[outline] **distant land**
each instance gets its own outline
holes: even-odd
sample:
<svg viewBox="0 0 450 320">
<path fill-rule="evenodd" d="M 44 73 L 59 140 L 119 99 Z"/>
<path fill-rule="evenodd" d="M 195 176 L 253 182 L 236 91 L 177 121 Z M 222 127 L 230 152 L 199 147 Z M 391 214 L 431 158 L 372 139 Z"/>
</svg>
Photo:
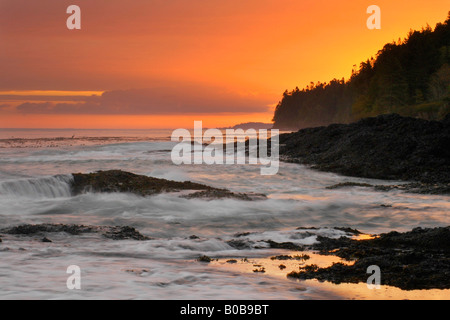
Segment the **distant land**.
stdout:
<svg viewBox="0 0 450 320">
<path fill-rule="evenodd" d="M 258 130 L 263 129 L 272 129 L 273 127 L 273 123 L 252 122 L 246 122 L 248 123 L 243 123 L 236 125 L 232 127 L 228 127 L 222 128 L 220 129 L 232 129 L 236 130 L 237 129 L 241 129 L 245 130 L 252 129 Z"/>
<path fill-rule="evenodd" d="M 327 83 L 312 83 L 303 89 L 296 88 L 291 91 L 286 90 L 276 108 L 273 120 L 275 128 L 296 130 L 311 127 L 325 126 L 334 123 L 350 123 L 364 118 L 393 113 L 408 117 L 421 118 L 428 120 L 442 120 L 450 111 L 450 12 L 447 19 L 444 23 L 438 23 L 434 30 L 428 26 L 419 31 L 410 31 L 405 38 L 387 44 L 373 57 L 354 67 L 350 79 L 334 79 Z"/>
</svg>

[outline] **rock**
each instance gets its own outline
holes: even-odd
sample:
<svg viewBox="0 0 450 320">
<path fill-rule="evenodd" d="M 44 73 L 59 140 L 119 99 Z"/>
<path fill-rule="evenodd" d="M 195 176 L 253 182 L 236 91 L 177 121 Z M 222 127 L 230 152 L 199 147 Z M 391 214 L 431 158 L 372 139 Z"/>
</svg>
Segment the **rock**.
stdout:
<svg viewBox="0 0 450 320">
<path fill-rule="evenodd" d="M 336 189 L 350 187 L 374 187 L 373 185 L 364 183 L 348 182 L 344 182 L 346 183 L 341 183 L 327 187 L 327 189 Z"/>
<path fill-rule="evenodd" d="M 226 242 L 226 243 L 233 248 L 239 250 L 244 250 L 253 248 L 254 242 L 249 240 L 243 239 L 244 240 L 238 239 L 233 239 Z"/>
<path fill-rule="evenodd" d="M 304 247 L 293 243 L 291 242 L 287 242 L 279 243 L 272 240 L 267 240 L 266 243 L 269 244 L 270 248 L 277 249 L 283 249 L 295 251 L 304 251 Z"/>
<path fill-rule="evenodd" d="M 335 283 L 353 283 L 366 282 L 368 278 L 367 270 L 369 266 L 375 265 L 380 267 L 382 285 L 394 286 L 404 290 L 427 289 L 450 289 L 450 227 L 429 229 L 417 228 L 409 232 L 404 233 L 392 232 L 380 235 L 374 239 L 358 241 L 343 237 L 339 239 L 332 239 L 318 236 L 319 243 L 312 246 L 312 250 L 319 250 L 320 254 L 337 256 L 350 261 L 355 261 L 354 265 L 347 265 L 340 263 L 335 264 L 327 268 L 319 268 L 315 266 L 303 268 L 296 272 L 292 272 L 287 276 L 302 279 L 317 279 L 321 281 L 329 281 Z"/>
<path fill-rule="evenodd" d="M 434 188 L 433 192 L 439 192 L 448 193 L 450 180 L 450 126 L 449 115 L 442 121 L 433 121 L 404 117 L 394 114 L 364 119 L 352 124 L 336 124 L 325 127 L 304 129 L 294 133 L 280 135 L 280 157 L 286 161 L 307 164 L 318 170 L 333 172 L 349 176 L 382 179 L 413 181 L 428 184 L 443 184 L 443 186 Z"/>
<path fill-rule="evenodd" d="M 188 195 L 182 196 L 182 198 L 189 199 L 227 199 L 225 198 L 232 199 L 236 199 L 245 201 L 262 200 L 267 199 L 266 195 L 261 194 L 239 193 L 235 193 L 225 189 L 211 189 L 209 190 L 196 192 Z"/>
<path fill-rule="evenodd" d="M 2 232 L 13 235 L 33 235 L 47 233 L 51 233 L 64 232 L 73 235 L 78 235 L 84 233 L 88 233 L 95 232 L 96 227 L 80 225 L 75 225 L 53 224 L 43 224 L 33 225 L 27 224 L 9 228 L 3 229 L 2 228 Z"/>
<path fill-rule="evenodd" d="M 374 185 L 362 183 L 346 182 L 326 187 L 326 189 L 335 189 L 351 187 L 364 187 L 371 188 L 376 191 L 382 191 L 384 192 L 394 190 L 400 190 L 406 192 L 424 194 L 450 194 L 450 183 L 426 183 L 418 182 L 408 183 L 397 185 Z"/>
<path fill-rule="evenodd" d="M 236 264 L 239 262 L 235 259 L 232 259 L 225 261 L 230 264 Z"/>
<path fill-rule="evenodd" d="M 73 235 L 78 235 L 88 233 L 98 233 L 106 238 L 114 240 L 126 240 L 128 239 L 141 241 L 150 240 L 152 239 L 141 234 L 134 228 L 127 226 L 93 226 L 75 225 L 53 224 L 41 224 L 37 225 L 22 225 L 0 230 L 4 233 L 14 235 L 32 236 L 39 235 L 45 235 L 49 233 L 57 233 L 64 232 Z M 41 242 L 52 242 L 48 238 L 44 237 Z"/>
<path fill-rule="evenodd" d="M 249 201 L 254 200 L 266 199 L 266 195 L 256 194 L 250 194 L 234 193 L 226 189 L 221 189 L 187 181 L 185 182 L 178 182 L 135 174 L 118 170 L 112 170 L 108 171 L 102 171 L 86 174 L 77 173 L 73 175 L 73 181 L 71 187 L 73 195 L 81 194 L 87 192 L 100 192 L 109 193 L 113 192 L 132 193 L 142 196 L 146 196 L 169 192 L 192 191 L 198 191 L 181 197 L 191 199 L 195 198 L 212 199 L 217 199 L 230 198 Z"/>
<path fill-rule="evenodd" d="M 106 228 L 107 230 L 103 234 L 103 236 L 109 239 L 116 240 L 127 240 L 129 239 L 133 240 L 142 241 L 150 240 L 152 239 L 141 234 L 134 228 L 128 226 L 124 226 L 122 227 L 110 227 Z"/>
<path fill-rule="evenodd" d="M 264 267 L 260 266 L 258 266 L 258 268 L 253 270 L 254 273 L 265 273 L 266 271 Z"/>
<path fill-rule="evenodd" d="M 201 257 L 197 258 L 197 261 L 207 263 L 209 263 L 215 260 L 205 255 L 203 256 L 199 256 Z"/>
<path fill-rule="evenodd" d="M 49 239 L 45 237 L 41 240 L 41 241 L 45 243 L 51 243 L 53 242 Z"/>
<path fill-rule="evenodd" d="M 303 254 L 301 255 L 297 255 L 293 256 L 285 255 L 274 256 L 269 259 L 274 260 L 297 260 L 302 261 L 300 260 L 305 260 L 305 261 L 310 259 L 310 256 L 306 255 L 307 254 Z"/>
</svg>

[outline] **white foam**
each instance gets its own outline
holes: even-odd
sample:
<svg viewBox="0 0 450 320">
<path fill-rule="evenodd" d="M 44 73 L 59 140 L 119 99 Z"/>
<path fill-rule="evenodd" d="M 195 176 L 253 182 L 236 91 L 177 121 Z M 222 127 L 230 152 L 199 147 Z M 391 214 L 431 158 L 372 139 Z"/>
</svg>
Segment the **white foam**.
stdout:
<svg viewBox="0 0 450 320">
<path fill-rule="evenodd" d="M 50 198 L 71 197 L 71 191 L 70 184 L 73 179 L 72 175 L 58 175 L 58 176 L 38 178 L 34 179 L 6 180 L 6 181 L 0 182 L 0 195 L 5 196 L 12 196 L 34 198 Z"/>
</svg>

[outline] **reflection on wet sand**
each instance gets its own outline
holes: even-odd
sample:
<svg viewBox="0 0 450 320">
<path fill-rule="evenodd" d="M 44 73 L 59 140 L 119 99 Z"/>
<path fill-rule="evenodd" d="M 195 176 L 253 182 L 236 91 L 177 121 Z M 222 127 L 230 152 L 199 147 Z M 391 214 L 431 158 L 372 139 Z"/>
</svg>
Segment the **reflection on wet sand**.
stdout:
<svg viewBox="0 0 450 320">
<path fill-rule="evenodd" d="M 299 259 L 299 251 L 285 251 L 277 258 L 274 256 L 262 258 L 226 259 L 219 259 L 211 262 L 211 266 L 239 273 L 252 273 L 263 277 L 275 277 L 280 278 L 280 281 L 293 281 L 303 285 L 304 288 L 311 288 L 325 293 L 322 297 L 334 297 L 338 299 L 379 300 L 450 300 L 450 290 L 412 290 L 408 291 L 390 286 L 381 286 L 381 289 L 369 289 L 366 283 L 360 283 L 356 284 L 348 283 L 335 284 L 328 282 L 321 282 L 317 280 L 299 280 L 286 277 L 290 272 L 297 271 L 301 268 L 312 266 L 316 266 L 320 268 L 325 268 L 330 266 L 334 263 L 340 263 L 351 265 L 353 262 L 346 261 L 336 256 L 326 256 L 311 252 L 304 252 L 303 255 L 307 255 L 309 259 Z M 373 236 L 367 235 L 357 236 L 358 240 L 374 238 Z"/>
</svg>

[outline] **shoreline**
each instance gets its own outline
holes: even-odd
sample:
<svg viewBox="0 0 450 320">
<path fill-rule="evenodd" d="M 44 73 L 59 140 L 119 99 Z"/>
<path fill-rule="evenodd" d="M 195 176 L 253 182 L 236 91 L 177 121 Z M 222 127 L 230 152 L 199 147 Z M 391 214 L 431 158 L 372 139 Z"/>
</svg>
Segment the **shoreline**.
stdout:
<svg viewBox="0 0 450 320">
<path fill-rule="evenodd" d="M 352 288 L 349 294 L 357 293 L 368 298 L 381 295 L 367 292 L 367 281 L 370 275 L 366 272 L 369 266 L 376 265 L 381 268 L 381 291 L 374 291 L 397 297 L 412 297 L 421 298 L 428 297 L 429 291 L 450 298 L 450 226 L 445 228 L 416 229 L 403 233 L 393 232 L 376 235 L 362 234 L 358 230 L 347 228 L 332 228 L 328 230 L 339 230 L 341 234 L 340 238 L 317 235 L 313 244 L 301 245 L 289 242 L 281 243 L 268 239 L 253 243 L 252 258 L 243 257 L 251 242 L 251 233 L 235 234 L 238 240 L 228 241 L 228 245 L 238 251 L 234 256 L 230 253 L 225 256 L 211 257 L 202 254 L 194 260 L 185 260 L 199 266 L 219 268 L 239 273 L 251 273 L 255 275 L 275 277 L 305 284 L 309 281 L 318 281 L 318 287 L 334 291 L 341 291 L 342 287 Z M 18 241 L 30 241 L 50 246 L 58 246 L 63 234 L 88 241 L 85 235 L 110 242 L 131 241 L 138 243 L 145 243 L 159 240 L 151 235 L 142 234 L 137 229 L 127 226 L 107 226 L 48 224 L 24 225 L 0 229 L 0 249 L 5 250 Z M 320 230 L 317 228 L 296 228 L 308 236 L 312 235 L 311 231 Z M 197 241 L 198 237 L 191 236 L 191 241 Z"/>
<path fill-rule="evenodd" d="M 450 299 L 450 289 L 429 289 L 403 290 L 399 288 L 387 285 L 381 285 L 380 289 L 369 289 L 366 283 L 345 283 L 335 284 L 329 281 L 321 281 L 316 279 L 302 280 L 288 277 L 287 274 L 298 269 L 306 264 L 293 260 L 287 261 L 276 261 L 272 260 L 273 256 L 268 256 L 261 258 L 251 258 L 246 262 L 238 258 L 236 263 L 230 265 L 228 258 L 222 258 L 210 263 L 209 267 L 232 272 L 254 275 L 255 281 L 262 280 L 266 277 L 276 278 L 279 281 L 286 281 L 293 282 L 298 284 L 297 290 L 300 292 L 309 290 L 316 291 L 314 295 L 320 294 L 321 299 L 335 299 L 350 300 L 354 299 L 363 300 L 427 300 L 446 300 Z M 303 252 L 311 257 L 310 263 L 325 267 L 330 266 L 335 262 L 346 262 L 335 257 L 321 255 L 314 251 Z M 283 254 L 293 256 L 298 255 L 298 252 L 286 250 Z M 254 270 L 262 267 L 255 267 L 255 265 L 264 267 L 265 272 L 255 272 Z M 281 264 L 286 266 L 286 269 L 280 271 Z M 371 276 L 367 273 L 367 277 Z"/>
<path fill-rule="evenodd" d="M 304 129 L 288 134 L 280 134 L 280 157 L 282 161 L 306 165 L 316 170 L 335 173 L 350 177 L 386 180 L 405 181 L 406 185 L 396 186 L 377 186 L 375 190 L 388 191 L 394 189 L 398 189 L 415 193 L 432 194 L 450 194 L 450 153 L 448 147 L 450 140 L 450 114 L 441 121 L 433 121 L 404 117 L 394 114 L 390 114 L 371 118 L 367 118 L 351 124 L 335 124 L 325 127 L 319 127 Z"/>
</svg>

